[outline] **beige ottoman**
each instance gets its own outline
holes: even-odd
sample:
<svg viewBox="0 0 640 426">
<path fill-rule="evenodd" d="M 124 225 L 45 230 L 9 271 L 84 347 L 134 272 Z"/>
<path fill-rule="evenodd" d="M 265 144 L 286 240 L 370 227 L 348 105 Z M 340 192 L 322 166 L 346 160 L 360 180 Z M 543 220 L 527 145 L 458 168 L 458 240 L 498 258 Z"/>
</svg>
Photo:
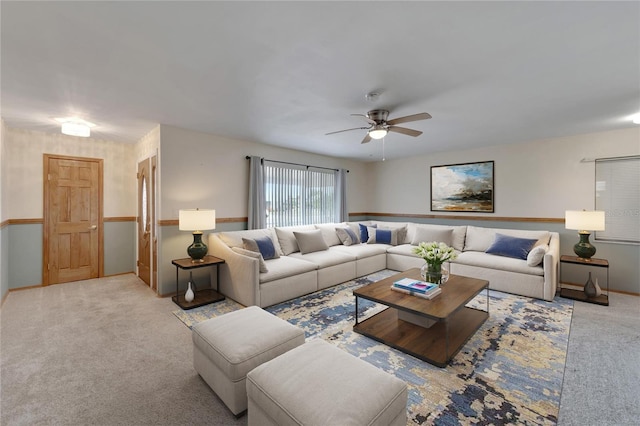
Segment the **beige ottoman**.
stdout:
<svg viewBox="0 0 640 426">
<path fill-rule="evenodd" d="M 194 346 L 194 368 L 233 413 L 236 417 L 247 410 L 246 377 L 247 373 L 256 367 L 304 343 L 305 337 L 303 330 L 255 306 L 252 306 L 201 322 L 192 327 L 192 338 Z"/>
<path fill-rule="evenodd" d="M 248 425 L 342 425 L 407 425 L 407 385 L 399 379 L 355 357 L 320 339 L 315 339 L 253 369 L 247 376 L 248 416 Z"/>
</svg>

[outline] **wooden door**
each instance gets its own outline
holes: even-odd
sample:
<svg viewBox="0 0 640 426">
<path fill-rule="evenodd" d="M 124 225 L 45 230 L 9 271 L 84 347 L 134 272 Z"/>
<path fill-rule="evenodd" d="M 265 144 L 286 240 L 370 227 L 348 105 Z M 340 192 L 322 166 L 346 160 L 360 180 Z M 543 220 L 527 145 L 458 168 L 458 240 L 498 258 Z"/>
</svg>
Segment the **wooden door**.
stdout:
<svg viewBox="0 0 640 426">
<path fill-rule="evenodd" d="M 102 249 L 103 227 L 102 193 L 103 177 L 103 163 L 101 159 L 95 159 L 59 156 L 44 154 L 44 200 L 43 285 L 54 284 L 100 277 L 103 273 L 103 254 Z"/>
<path fill-rule="evenodd" d="M 138 216 L 137 220 L 138 228 L 138 275 L 145 283 L 151 287 L 151 257 L 152 235 L 151 231 L 152 227 L 151 216 L 152 197 L 153 192 L 151 186 L 150 159 L 146 159 L 138 164 L 138 171 L 137 175 L 138 181 Z"/>
</svg>

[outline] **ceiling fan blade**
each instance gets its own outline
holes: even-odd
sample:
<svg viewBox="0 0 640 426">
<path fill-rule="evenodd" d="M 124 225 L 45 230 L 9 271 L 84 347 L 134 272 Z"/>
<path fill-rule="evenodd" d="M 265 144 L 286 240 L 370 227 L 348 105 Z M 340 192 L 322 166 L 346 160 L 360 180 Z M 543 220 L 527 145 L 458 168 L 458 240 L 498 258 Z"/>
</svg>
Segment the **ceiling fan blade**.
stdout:
<svg viewBox="0 0 640 426">
<path fill-rule="evenodd" d="M 422 134 L 424 132 L 415 130 L 402 127 L 394 126 L 389 126 L 387 131 L 394 132 L 395 132 L 411 136 L 416 137 Z"/>
<path fill-rule="evenodd" d="M 373 125 L 375 125 L 377 124 L 375 120 L 373 120 L 366 115 L 362 114 L 349 114 L 352 116 L 356 116 L 364 118 L 366 121 Z"/>
<path fill-rule="evenodd" d="M 324 134 L 326 135 L 330 135 L 338 133 L 350 131 L 355 130 L 362 130 L 369 129 L 369 127 L 357 127 L 359 128 L 354 128 L 337 131 L 332 132 Z"/>
<path fill-rule="evenodd" d="M 387 121 L 387 124 L 392 125 L 409 122 L 423 120 L 432 118 L 431 114 L 425 113 L 420 113 L 412 115 L 397 118 L 390 120 Z"/>
<path fill-rule="evenodd" d="M 361 143 L 362 144 L 370 142 L 372 139 L 369 134 L 368 131 L 366 135 L 364 138 Z"/>
</svg>

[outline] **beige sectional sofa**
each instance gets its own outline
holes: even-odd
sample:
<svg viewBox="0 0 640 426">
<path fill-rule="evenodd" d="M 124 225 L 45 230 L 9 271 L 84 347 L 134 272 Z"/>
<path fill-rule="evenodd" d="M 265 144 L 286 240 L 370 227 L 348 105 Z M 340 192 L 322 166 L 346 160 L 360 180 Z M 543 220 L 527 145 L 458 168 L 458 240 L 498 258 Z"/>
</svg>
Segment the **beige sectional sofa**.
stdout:
<svg viewBox="0 0 640 426">
<path fill-rule="evenodd" d="M 554 298 L 558 281 L 559 249 L 559 236 L 557 232 L 519 230 L 469 226 L 453 226 L 397 222 L 363 221 L 212 233 L 208 235 L 209 253 L 227 261 L 220 268 L 220 292 L 246 306 L 255 305 L 265 307 L 385 269 L 401 271 L 421 266 L 425 262 L 411 251 L 421 241 L 443 241 L 458 251 L 458 258 L 449 264 L 451 273 L 489 280 L 491 289 L 550 301 Z M 522 259 L 487 253 L 495 248 L 498 239 L 511 237 L 536 241 L 528 256 Z M 362 227 L 370 230 L 374 226 L 378 228 L 374 235 L 383 235 L 383 244 L 371 237 L 365 242 L 346 245 L 351 242 L 343 229 L 348 229 L 357 237 L 361 237 Z M 264 260 L 253 241 L 268 245 L 266 255 L 269 259 Z M 338 234 L 336 227 L 343 230 Z"/>
</svg>

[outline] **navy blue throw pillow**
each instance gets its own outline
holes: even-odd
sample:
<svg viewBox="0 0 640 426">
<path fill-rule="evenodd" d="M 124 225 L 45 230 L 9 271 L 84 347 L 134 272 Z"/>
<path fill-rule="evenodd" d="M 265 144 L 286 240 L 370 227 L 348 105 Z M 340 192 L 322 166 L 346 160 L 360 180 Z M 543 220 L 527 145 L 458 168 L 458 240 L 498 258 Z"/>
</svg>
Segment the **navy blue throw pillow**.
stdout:
<svg viewBox="0 0 640 426">
<path fill-rule="evenodd" d="M 360 234 L 360 241 L 365 242 L 367 242 L 369 238 L 368 230 L 367 229 L 367 225 L 361 224 L 359 224 Z M 377 228 L 377 224 L 373 224 L 368 226 L 372 228 Z"/>
<path fill-rule="evenodd" d="M 486 251 L 486 253 L 519 259 L 526 260 L 529 252 L 537 241 L 536 239 L 531 239 L 519 238 L 496 233 L 495 239 L 491 246 Z"/>
<path fill-rule="evenodd" d="M 279 256 L 272 241 L 268 236 L 251 239 L 243 238 L 243 245 L 245 249 L 261 253 L 264 260 L 279 258 Z"/>
</svg>

